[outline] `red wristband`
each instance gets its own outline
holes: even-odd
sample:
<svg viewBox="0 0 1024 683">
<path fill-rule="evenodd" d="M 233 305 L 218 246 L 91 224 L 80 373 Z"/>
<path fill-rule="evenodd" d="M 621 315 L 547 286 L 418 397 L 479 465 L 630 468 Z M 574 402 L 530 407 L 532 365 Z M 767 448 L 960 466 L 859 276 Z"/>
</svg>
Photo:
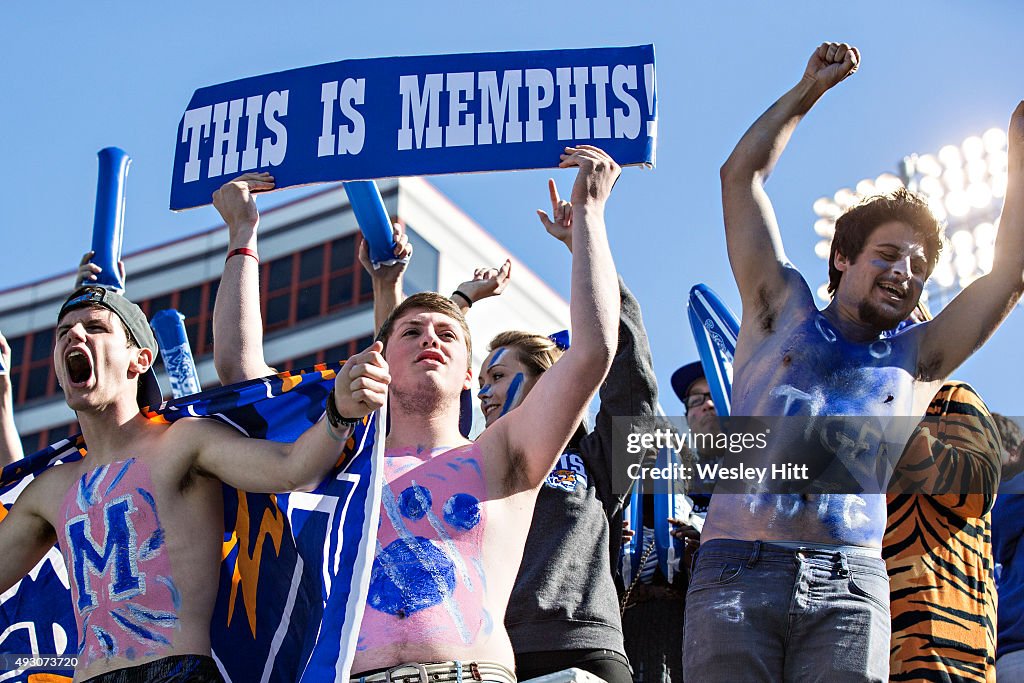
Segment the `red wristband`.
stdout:
<svg viewBox="0 0 1024 683">
<path fill-rule="evenodd" d="M 258 264 L 260 261 L 257 252 L 253 249 L 243 247 L 241 248 L 237 248 L 232 250 L 227 254 L 226 261 L 237 255 L 242 255 L 252 257 Z"/>
</svg>

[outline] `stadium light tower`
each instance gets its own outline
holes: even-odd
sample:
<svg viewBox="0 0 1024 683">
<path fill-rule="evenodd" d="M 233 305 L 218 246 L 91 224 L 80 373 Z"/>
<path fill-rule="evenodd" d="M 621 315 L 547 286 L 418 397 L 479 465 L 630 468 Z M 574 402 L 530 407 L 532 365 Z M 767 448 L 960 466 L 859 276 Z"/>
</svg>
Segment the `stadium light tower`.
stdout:
<svg viewBox="0 0 1024 683">
<path fill-rule="evenodd" d="M 938 219 L 946 222 L 946 243 L 923 296 L 935 313 L 972 281 L 991 270 L 994 256 L 994 244 L 998 226 L 998 214 L 1007 186 L 1007 142 L 1004 130 L 992 128 L 980 136 L 968 137 L 960 146 L 946 145 L 937 154 L 909 155 L 900 162 L 899 174 L 884 173 L 873 180 L 867 179 L 858 182 L 854 189 L 842 188 L 831 197 L 818 198 L 812 207 L 818 217 L 813 230 L 823 239 L 815 245 L 815 254 L 827 262 L 836 219 L 845 210 L 871 195 L 888 192 L 903 186 L 924 196 Z M 817 295 L 824 302 L 830 301 L 826 284 L 818 288 Z"/>
</svg>

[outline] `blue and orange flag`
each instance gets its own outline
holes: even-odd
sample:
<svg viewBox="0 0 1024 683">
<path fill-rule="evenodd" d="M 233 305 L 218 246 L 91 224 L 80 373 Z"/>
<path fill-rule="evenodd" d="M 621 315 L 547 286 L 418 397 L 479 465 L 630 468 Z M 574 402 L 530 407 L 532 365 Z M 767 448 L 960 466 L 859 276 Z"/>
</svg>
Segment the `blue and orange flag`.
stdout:
<svg viewBox="0 0 1024 683">
<path fill-rule="evenodd" d="M 359 424 L 330 475 L 313 492 L 269 495 L 249 493 L 224 487 L 225 534 L 218 595 L 211 626 L 214 657 L 228 682 L 346 680 L 356 643 L 371 568 L 380 501 L 380 469 L 374 466 L 373 451 L 383 448 L 383 440 L 377 438 L 380 413 Z M 170 401 L 148 415 L 151 419 L 171 422 L 183 417 L 203 417 L 220 421 L 251 437 L 291 443 L 320 418 L 339 363 L 247 381 Z M 74 656 L 79 639 L 74 618 L 68 572 L 56 546 L 26 577 L 0 597 L 0 654 Z M 5 468 L 0 475 L 0 521 L 29 481 L 46 468 L 87 457 L 87 447 L 80 435 L 62 441 Z M 9 666 L 0 673 L 0 682 L 64 679 L 42 676 L 46 673 L 70 676 L 68 668 L 19 670 Z"/>
</svg>

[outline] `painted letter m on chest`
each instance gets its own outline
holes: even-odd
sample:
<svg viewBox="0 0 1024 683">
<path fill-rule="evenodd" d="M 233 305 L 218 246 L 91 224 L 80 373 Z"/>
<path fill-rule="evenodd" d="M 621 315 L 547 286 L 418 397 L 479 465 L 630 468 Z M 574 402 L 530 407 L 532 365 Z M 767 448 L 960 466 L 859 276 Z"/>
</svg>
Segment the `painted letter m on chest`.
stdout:
<svg viewBox="0 0 1024 683">
<path fill-rule="evenodd" d="M 69 546 L 68 553 L 78 593 L 77 608 L 82 611 L 89 610 L 97 605 L 96 589 L 93 585 L 94 579 L 100 584 L 107 584 L 109 595 L 112 600 L 122 600 L 145 592 L 145 576 L 138 568 L 138 547 L 136 531 L 129 516 L 137 510 L 130 495 L 125 495 L 103 504 L 105 526 L 102 545 L 96 542 L 88 515 L 84 514 L 70 519 L 65 526 Z"/>
</svg>

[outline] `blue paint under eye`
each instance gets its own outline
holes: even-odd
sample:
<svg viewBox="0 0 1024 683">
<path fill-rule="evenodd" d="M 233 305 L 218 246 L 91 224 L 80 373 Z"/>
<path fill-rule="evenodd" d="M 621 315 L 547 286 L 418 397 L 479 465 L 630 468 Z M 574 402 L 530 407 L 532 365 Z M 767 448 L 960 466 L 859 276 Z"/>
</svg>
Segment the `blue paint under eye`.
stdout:
<svg viewBox="0 0 1024 683">
<path fill-rule="evenodd" d="M 488 369 L 495 365 L 505 353 L 507 349 L 506 347 L 501 347 L 494 352 L 494 355 L 491 361 L 488 365 Z"/>
<path fill-rule="evenodd" d="M 492 384 L 486 384 L 480 389 L 477 395 L 477 399 L 481 399 L 490 394 L 492 388 Z"/>
<path fill-rule="evenodd" d="M 524 381 L 524 377 L 523 373 L 517 373 L 510 384 L 508 393 L 504 404 L 501 411 L 501 415 L 504 415 L 515 406 Z"/>
</svg>

